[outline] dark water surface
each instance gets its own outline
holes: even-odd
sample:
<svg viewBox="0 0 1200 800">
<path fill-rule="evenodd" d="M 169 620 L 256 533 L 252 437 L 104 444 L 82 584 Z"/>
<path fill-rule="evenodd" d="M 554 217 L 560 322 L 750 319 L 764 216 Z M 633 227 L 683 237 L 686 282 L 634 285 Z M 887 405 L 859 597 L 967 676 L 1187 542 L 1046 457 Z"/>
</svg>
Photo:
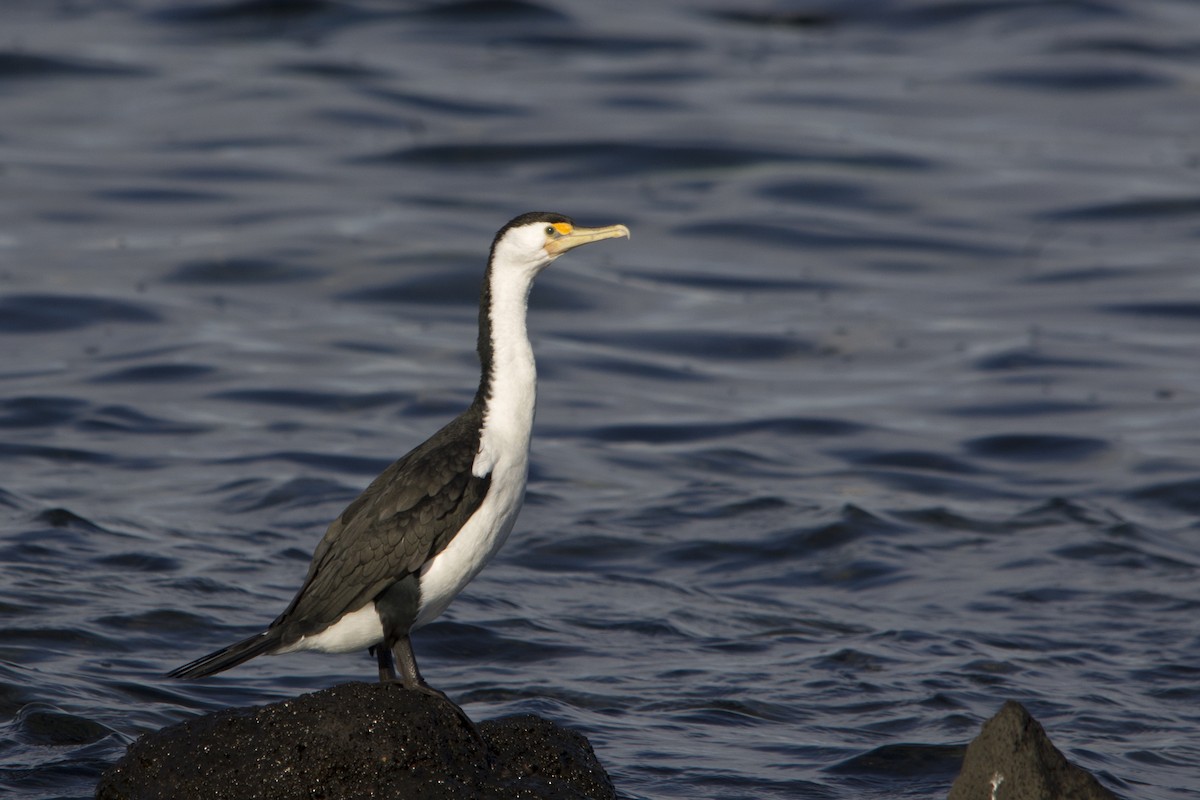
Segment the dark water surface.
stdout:
<svg viewBox="0 0 1200 800">
<path fill-rule="evenodd" d="M 163 671 L 260 628 L 291 599 L 324 526 L 379 470 L 463 407 L 475 389 L 474 308 L 487 245 L 499 224 L 527 209 L 561 210 L 585 224 L 628 223 L 634 238 L 573 254 L 542 276 L 530 318 L 542 379 L 529 504 L 505 550 L 442 619 L 415 639 L 426 675 L 479 718 L 530 710 L 584 731 L 628 798 L 933 798 L 945 796 L 965 743 L 1006 698 L 1024 701 L 1068 755 L 1126 798 L 1192 798 L 1200 778 L 1200 269 L 1200 4 L 1161 0 L 589 3 L 569 0 L 495 2 L 17 1 L 0 9 L 0 789 L 8 798 L 83 797 L 134 736 L 209 709 L 264 702 L 374 673 L 367 655 L 264 658 L 208 682 L 166 682 Z"/>
</svg>

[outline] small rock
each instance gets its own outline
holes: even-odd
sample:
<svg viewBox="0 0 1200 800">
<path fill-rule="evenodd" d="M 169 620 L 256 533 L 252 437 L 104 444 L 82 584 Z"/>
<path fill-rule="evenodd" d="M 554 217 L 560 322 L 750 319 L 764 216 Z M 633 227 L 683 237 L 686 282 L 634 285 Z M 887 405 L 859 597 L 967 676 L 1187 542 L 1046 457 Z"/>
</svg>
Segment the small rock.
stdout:
<svg viewBox="0 0 1200 800">
<path fill-rule="evenodd" d="M 585 737 L 529 714 L 484 722 L 477 727 L 482 740 L 462 721 L 460 709 L 446 699 L 406 689 L 395 683 L 349 683 L 263 707 L 226 710 L 187 721 L 141 737 L 99 781 L 96 800 L 149 800 L 153 798 L 207 798 L 217 800 L 308 798 L 369 798 L 442 799 L 616 800 L 612 785 Z"/>
<path fill-rule="evenodd" d="M 1117 800 L 1116 796 L 1105 788 L 1090 774 L 1069 762 L 1047 737 L 1043 728 L 1020 703 L 1008 701 L 996 715 L 984 724 L 980 733 L 967 748 L 962 768 L 949 793 L 948 800 Z"/>
</svg>

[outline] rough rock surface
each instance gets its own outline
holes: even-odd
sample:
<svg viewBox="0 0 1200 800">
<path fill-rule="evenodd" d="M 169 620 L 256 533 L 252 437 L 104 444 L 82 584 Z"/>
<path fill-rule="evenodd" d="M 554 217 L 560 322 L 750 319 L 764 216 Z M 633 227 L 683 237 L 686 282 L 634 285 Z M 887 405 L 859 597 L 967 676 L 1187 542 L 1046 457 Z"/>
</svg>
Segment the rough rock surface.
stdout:
<svg viewBox="0 0 1200 800">
<path fill-rule="evenodd" d="M 1101 785 L 1093 776 L 1069 762 L 1047 737 L 1043 728 L 1020 703 L 1008 701 L 996 715 L 984 724 L 980 733 L 967 748 L 962 768 L 949 793 L 948 800 L 1117 800 L 1116 796 Z"/>
<path fill-rule="evenodd" d="M 478 726 L 482 741 L 467 727 L 450 701 L 387 683 L 349 683 L 267 706 L 222 711 L 190 720 L 141 737 L 101 779 L 95 796 L 100 800 L 167 798 L 245 799 L 250 798 L 351 798 L 462 799 L 616 800 L 612 784 L 584 737 L 531 714 L 486 721 Z"/>
</svg>

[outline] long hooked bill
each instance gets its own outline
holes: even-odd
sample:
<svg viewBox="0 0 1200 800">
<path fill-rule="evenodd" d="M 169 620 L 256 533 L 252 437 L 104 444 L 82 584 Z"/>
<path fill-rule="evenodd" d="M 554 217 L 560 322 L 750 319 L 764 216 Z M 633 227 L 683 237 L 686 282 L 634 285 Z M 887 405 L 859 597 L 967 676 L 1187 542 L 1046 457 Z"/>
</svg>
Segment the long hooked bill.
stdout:
<svg viewBox="0 0 1200 800">
<path fill-rule="evenodd" d="M 576 247 L 593 242 L 613 238 L 630 238 L 629 229 L 624 225 L 618 224 L 610 226 L 590 228 L 574 227 L 562 235 L 548 242 L 545 247 L 546 251 L 552 255 L 560 255 Z"/>
</svg>

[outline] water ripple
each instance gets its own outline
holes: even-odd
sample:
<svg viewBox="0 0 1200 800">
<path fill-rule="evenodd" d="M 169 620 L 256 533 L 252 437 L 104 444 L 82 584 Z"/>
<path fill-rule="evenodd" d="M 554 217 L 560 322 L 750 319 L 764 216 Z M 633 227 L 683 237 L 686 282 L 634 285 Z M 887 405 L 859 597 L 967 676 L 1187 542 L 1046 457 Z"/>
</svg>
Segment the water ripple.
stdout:
<svg viewBox="0 0 1200 800">
<path fill-rule="evenodd" d="M 1004 460 L 1069 462 L 1089 459 L 1108 450 L 1110 446 L 1104 440 L 1087 437 L 1040 434 L 1003 434 L 972 439 L 963 443 L 967 452 L 980 457 Z"/>
<path fill-rule="evenodd" d="M 224 258 L 217 260 L 192 261 L 181 265 L 163 279 L 169 282 L 202 285 L 245 285 L 313 280 L 327 274 L 323 271 L 265 259 L 247 258 Z"/>
<path fill-rule="evenodd" d="M 162 322 L 161 316 L 142 305 L 123 300 L 90 296 L 46 294 L 13 294 L 0 297 L 0 333 L 41 333 L 77 330 L 106 323 L 144 324 Z"/>
<path fill-rule="evenodd" d="M 29 53 L 25 52 L 0 51 L 0 82 L 6 81 L 40 79 L 81 79 L 114 77 L 121 78 L 147 77 L 153 74 L 150 70 L 132 65 Z"/>
<path fill-rule="evenodd" d="M 577 431 L 560 431 L 561 435 L 583 435 L 589 438 L 611 442 L 636 442 L 660 444 L 684 443 L 739 436 L 754 433 L 767 433 L 786 436 L 846 436 L 862 432 L 865 427 L 849 421 L 825 418 L 779 418 L 775 419 L 762 419 L 738 423 L 723 422 L 715 423 L 654 423 L 613 425 L 590 429 L 581 434 Z"/>
<path fill-rule="evenodd" d="M 350 393 L 320 392 L 296 389 L 241 389 L 218 392 L 208 395 L 213 399 L 227 401 L 314 410 L 330 413 L 339 413 L 367 410 L 401 403 L 409 399 L 408 395 L 396 392 Z"/>
<path fill-rule="evenodd" d="M 77 418 L 89 405 L 85 400 L 68 397 L 29 396 L 0 399 L 0 428 L 25 428 L 58 426 Z"/>
<path fill-rule="evenodd" d="M 198 380 L 208 377 L 214 373 L 215 367 L 201 364 L 169 363 L 153 363 L 128 367 L 103 374 L 89 379 L 95 383 L 171 383 Z M 0 419 L 0 427 L 4 424 Z"/>
<path fill-rule="evenodd" d="M 1046 212 L 1041 218 L 1052 221 L 1086 221 L 1090 222 L 1162 220 L 1168 220 L 1178 217 L 1193 217 L 1200 214 L 1200 197 L 1192 195 L 1180 197 L 1145 198 L 1115 202 L 1088 205 L 1072 208 Z"/>
<path fill-rule="evenodd" d="M 1152 317 L 1159 317 L 1184 320 L 1200 320 L 1200 302 L 1182 301 L 1169 301 L 1113 304 L 1105 306 L 1103 310 L 1113 313 Z"/>
<path fill-rule="evenodd" d="M 1127 67 L 1103 67 L 1094 65 L 1087 68 L 1073 69 L 1051 67 L 1040 69 L 1008 69 L 988 74 L 981 79 L 996 84 L 1060 93 L 1133 91 L 1159 88 L 1171 85 L 1173 79 L 1161 73 Z"/>
<path fill-rule="evenodd" d="M 578 143 L 533 142 L 526 144 L 493 144 L 425 145 L 405 148 L 365 159 L 369 163 L 415 164 L 425 168 L 438 167 L 452 169 L 491 167 L 509 168 L 519 164 L 556 164 L 567 170 L 556 177 L 578 179 L 593 177 L 611 178 L 643 173 L 648 169 L 655 171 L 733 170 L 792 161 L 798 157 L 788 152 L 753 150 L 727 146 L 680 145 L 672 146 L 641 143 L 595 141 Z"/>
</svg>

